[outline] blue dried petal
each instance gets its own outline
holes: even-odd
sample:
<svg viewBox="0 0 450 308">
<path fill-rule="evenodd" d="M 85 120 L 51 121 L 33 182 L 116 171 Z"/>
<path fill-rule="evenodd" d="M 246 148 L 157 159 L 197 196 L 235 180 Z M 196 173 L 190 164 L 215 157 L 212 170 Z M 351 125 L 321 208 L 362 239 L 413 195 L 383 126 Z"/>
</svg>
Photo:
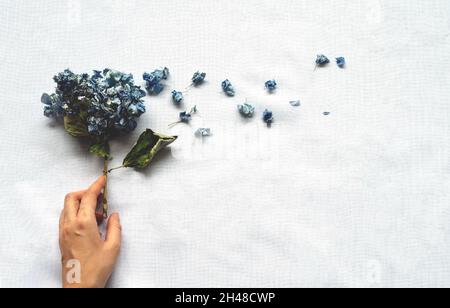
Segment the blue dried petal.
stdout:
<svg viewBox="0 0 450 308">
<path fill-rule="evenodd" d="M 122 131 L 129 132 L 133 131 L 135 130 L 137 126 L 137 122 L 133 119 L 121 118 L 115 123 L 117 129 Z"/>
<path fill-rule="evenodd" d="M 169 70 L 166 66 L 164 69 L 159 69 L 154 71 L 153 74 L 153 75 L 161 81 L 162 80 L 167 80 L 169 76 Z"/>
<path fill-rule="evenodd" d="M 119 125 L 117 126 L 125 127 L 127 125 L 128 121 L 124 118 L 120 118 L 117 124 Z"/>
<path fill-rule="evenodd" d="M 322 54 L 323 55 L 318 55 L 316 61 L 316 65 L 319 66 L 324 66 L 330 63 L 330 61 L 326 56 Z"/>
<path fill-rule="evenodd" d="M 125 83 L 128 83 L 133 80 L 133 75 L 131 74 L 122 74 L 121 81 Z"/>
<path fill-rule="evenodd" d="M 206 76 L 206 73 L 198 72 L 196 72 L 192 78 L 192 81 L 195 86 L 201 85 L 205 80 Z"/>
<path fill-rule="evenodd" d="M 143 102 L 141 102 L 143 101 L 139 102 L 136 104 L 138 112 L 138 115 L 141 115 L 146 112 L 146 108 Z"/>
<path fill-rule="evenodd" d="M 263 112 L 263 121 L 269 126 L 273 123 L 274 119 L 273 116 L 273 112 L 267 109 Z"/>
<path fill-rule="evenodd" d="M 130 104 L 128 107 L 127 111 L 129 115 L 137 117 L 144 113 L 145 113 L 146 109 L 145 110 L 145 105 L 142 103 L 139 103 L 135 104 Z"/>
<path fill-rule="evenodd" d="M 336 62 L 338 67 L 340 68 L 344 68 L 346 64 L 346 61 L 344 57 L 338 57 L 337 59 L 336 57 Z"/>
<path fill-rule="evenodd" d="M 166 67 L 165 67 L 162 72 L 163 74 L 163 79 L 166 80 L 167 80 L 170 74 L 169 69 Z"/>
<path fill-rule="evenodd" d="M 163 80 L 167 80 L 169 76 L 169 72 L 168 68 L 164 68 L 164 69 L 161 70 L 161 69 L 156 70 L 151 73 L 144 73 L 143 78 L 146 81 L 152 83 L 158 83 L 162 81 Z"/>
<path fill-rule="evenodd" d="M 239 105 L 238 104 L 238 109 L 241 115 L 242 115 L 249 118 L 253 117 L 255 111 L 255 107 L 250 104 L 246 103 L 245 104 Z"/>
<path fill-rule="evenodd" d="M 164 89 L 164 85 L 163 85 L 160 83 L 159 83 L 155 85 L 150 87 L 147 87 L 147 89 L 149 93 L 150 94 L 157 95 L 161 93 Z"/>
<path fill-rule="evenodd" d="M 109 87 L 114 87 L 118 85 L 120 85 L 120 81 L 121 81 L 124 74 L 118 71 L 109 69 L 105 69 L 104 72 L 104 82 L 103 80 L 104 85 L 108 86 Z M 128 74 L 128 81 L 130 80 L 130 76 Z M 132 80 L 132 75 L 131 78 Z"/>
<path fill-rule="evenodd" d="M 155 78 L 156 77 L 152 74 L 145 72 L 144 72 L 143 76 L 143 80 L 149 82 L 153 82 Z"/>
<path fill-rule="evenodd" d="M 168 67 L 163 69 L 158 69 L 151 73 L 145 73 L 143 74 L 143 78 L 146 82 L 146 88 L 149 94 L 153 95 L 157 95 L 161 93 L 163 91 L 164 87 L 164 86 L 161 82 L 168 79 L 169 75 L 169 71 Z"/>
<path fill-rule="evenodd" d="M 41 102 L 44 104 L 48 106 L 52 106 L 53 105 L 53 101 L 50 96 L 51 95 L 49 95 L 45 93 L 44 93 L 41 98 Z"/>
<path fill-rule="evenodd" d="M 292 101 L 291 100 L 290 105 L 294 107 L 299 107 L 301 104 L 300 100 L 295 100 L 297 101 Z"/>
<path fill-rule="evenodd" d="M 189 113 L 185 111 L 180 113 L 180 121 L 184 123 L 189 123 L 192 118 L 192 115 Z"/>
<path fill-rule="evenodd" d="M 94 75 L 92 77 L 93 80 L 96 80 L 102 78 L 103 76 L 101 71 L 94 70 L 93 73 L 94 71 Z"/>
<path fill-rule="evenodd" d="M 136 105 L 131 105 L 129 106 L 128 107 L 128 113 L 132 115 L 136 115 L 138 113 Z"/>
<path fill-rule="evenodd" d="M 60 98 L 60 97 L 55 94 L 49 95 L 45 93 L 44 93 L 41 98 L 41 102 L 45 105 L 44 108 L 44 115 L 47 117 L 53 117 L 57 118 L 58 117 L 62 117 L 64 114 L 63 103 Z"/>
<path fill-rule="evenodd" d="M 208 137 L 212 135 L 211 130 L 210 128 L 199 128 L 195 133 L 196 136 L 199 137 Z"/>
<path fill-rule="evenodd" d="M 222 88 L 223 90 L 228 96 L 233 97 L 235 96 L 235 90 L 233 86 L 229 80 L 227 78 L 226 80 L 222 82 Z"/>
<path fill-rule="evenodd" d="M 274 80 L 270 80 L 265 83 L 265 87 L 268 91 L 272 92 L 273 91 L 277 88 L 277 82 Z"/>
<path fill-rule="evenodd" d="M 99 136 L 103 135 L 106 130 L 108 126 L 108 121 L 102 118 L 98 118 L 91 116 L 93 117 L 89 117 L 87 122 L 88 126 L 88 130 L 89 134 Z"/>
<path fill-rule="evenodd" d="M 146 92 L 139 88 L 135 87 L 128 92 L 131 99 L 135 101 L 139 101 L 146 96 Z"/>
<path fill-rule="evenodd" d="M 44 106 L 44 116 L 48 117 L 49 118 L 56 117 L 55 113 L 53 108 L 49 106 Z"/>
<path fill-rule="evenodd" d="M 56 90 L 56 94 L 61 97 L 61 101 L 64 101 L 66 99 L 71 97 L 73 92 L 75 92 L 76 89 L 79 83 L 79 76 L 78 76 L 69 70 L 67 68 L 64 72 L 60 73 L 54 77 L 54 81 L 55 81 L 57 85 Z"/>
<path fill-rule="evenodd" d="M 324 112 L 323 114 L 324 116 L 328 116 L 332 113 L 328 112 Z"/>
<path fill-rule="evenodd" d="M 182 92 L 174 90 L 173 92 L 172 90 L 172 97 L 173 101 L 176 105 L 180 105 L 184 98 L 184 96 Z"/>
</svg>

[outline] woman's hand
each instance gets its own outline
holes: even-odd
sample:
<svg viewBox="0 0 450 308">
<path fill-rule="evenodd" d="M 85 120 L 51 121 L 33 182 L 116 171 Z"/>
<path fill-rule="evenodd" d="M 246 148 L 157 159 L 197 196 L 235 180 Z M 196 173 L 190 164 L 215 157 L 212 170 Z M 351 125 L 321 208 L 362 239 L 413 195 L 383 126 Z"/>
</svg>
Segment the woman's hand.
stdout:
<svg viewBox="0 0 450 308">
<path fill-rule="evenodd" d="M 113 214 L 109 219 L 107 226 L 107 233 L 106 240 L 102 240 L 97 224 L 95 211 L 96 211 L 98 197 L 101 193 L 105 185 L 105 177 L 101 176 L 88 190 L 71 193 L 66 196 L 64 209 L 62 212 L 60 220 L 60 245 L 62 260 L 63 286 L 69 288 L 104 288 L 113 271 L 120 251 L 121 243 L 121 228 L 119 214 Z"/>
</svg>

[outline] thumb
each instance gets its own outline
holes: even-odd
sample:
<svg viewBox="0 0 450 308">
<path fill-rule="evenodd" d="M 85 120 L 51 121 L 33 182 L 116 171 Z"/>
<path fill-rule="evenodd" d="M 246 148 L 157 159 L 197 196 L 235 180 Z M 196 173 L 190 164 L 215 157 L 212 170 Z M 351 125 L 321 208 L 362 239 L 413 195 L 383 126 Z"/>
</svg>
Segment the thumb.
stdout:
<svg viewBox="0 0 450 308">
<path fill-rule="evenodd" d="M 108 221 L 107 226 L 107 232 L 105 244 L 108 249 L 115 251 L 119 251 L 121 246 L 121 238 L 122 228 L 121 226 L 119 214 L 115 213 L 113 214 L 112 214 Z"/>
</svg>

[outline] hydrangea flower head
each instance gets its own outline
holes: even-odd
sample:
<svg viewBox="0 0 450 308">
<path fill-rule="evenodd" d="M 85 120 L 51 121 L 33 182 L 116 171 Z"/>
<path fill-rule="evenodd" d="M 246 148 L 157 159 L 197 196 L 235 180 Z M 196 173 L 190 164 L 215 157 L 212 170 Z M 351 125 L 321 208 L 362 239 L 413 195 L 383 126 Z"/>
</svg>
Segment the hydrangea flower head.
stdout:
<svg viewBox="0 0 450 308">
<path fill-rule="evenodd" d="M 197 86 L 202 84 L 205 80 L 206 76 L 206 73 L 200 72 L 199 71 L 195 73 L 192 78 L 193 85 Z"/>
<path fill-rule="evenodd" d="M 274 80 L 270 80 L 265 83 L 265 87 L 268 91 L 273 92 L 275 89 L 276 91 L 277 86 L 277 82 Z"/>
<path fill-rule="evenodd" d="M 143 78 L 146 82 L 146 88 L 149 94 L 152 95 L 156 95 L 160 94 L 163 90 L 164 89 L 164 85 L 162 83 L 163 80 L 167 80 L 169 76 L 169 71 L 168 67 L 163 69 L 158 69 L 151 73 L 145 73 L 143 74 Z"/>
<path fill-rule="evenodd" d="M 58 74 L 54 78 L 57 85 L 54 95 L 43 94 L 41 100 L 44 105 L 44 114 L 49 117 L 59 118 L 68 117 L 76 119 L 78 124 L 84 127 L 88 134 L 95 137 L 104 137 L 109 135 L 114 131 L 123 131 L 128 132 L 132 131 L 136 128 L 137 124 L 136 120 L 146 111 L 143 99 L 147 93 L 139 87 L 135 85 L 132 75 L 109 69 L 101 71 L 94 71 L 92 75 L 86 74 L 76 74 L 68 70 Z"/>
<path fill-rule="evenodd" d="M 229 80 L 227 78 L 226 80 L 222 82 L 222 88 L 223 90 L 228 96 L 233 97 L 235 96 L 235 90 L 233 86 Z"/>
</svg>

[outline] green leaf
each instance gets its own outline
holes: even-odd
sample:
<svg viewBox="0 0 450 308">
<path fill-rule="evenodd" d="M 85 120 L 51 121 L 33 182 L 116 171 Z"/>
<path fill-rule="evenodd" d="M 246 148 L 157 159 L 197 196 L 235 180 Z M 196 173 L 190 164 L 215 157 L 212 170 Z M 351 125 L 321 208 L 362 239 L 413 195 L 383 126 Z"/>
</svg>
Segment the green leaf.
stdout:
<svg viewBox="0 0 450 308">
<path fill-rule="evenodd" d="M 91 153 L 99 157 L 109 160 L 112 158 L 110 154 L 110 149 L 109 144 L 106 140 L 106 142 L 101 142 L 91 145 L 90 150 L 89 148 L 90 153 Z"/>
<path fill-rule="evenodd" d="M 128 167 L 142 169 L 147 167 L 158 153 L 161 150 L 175 141 L 179 137 L 173 136 L 167 136 L 157 133 L 156 133 L 149 129 L 147 129 L 139 138 L 136 144 L 131 151 L 124 160 L 123 165 L 124 167 Z"/>
<path fill-rule="evenodd" d="M 88 130 L 86 125 L 81 116 L 77 115 L 75 116 L 65 116 L 64 119 L 64 126 L 66 130 L 71 136 L 76 137 L 85 137 L 89 136 Z"/>
</svg>

